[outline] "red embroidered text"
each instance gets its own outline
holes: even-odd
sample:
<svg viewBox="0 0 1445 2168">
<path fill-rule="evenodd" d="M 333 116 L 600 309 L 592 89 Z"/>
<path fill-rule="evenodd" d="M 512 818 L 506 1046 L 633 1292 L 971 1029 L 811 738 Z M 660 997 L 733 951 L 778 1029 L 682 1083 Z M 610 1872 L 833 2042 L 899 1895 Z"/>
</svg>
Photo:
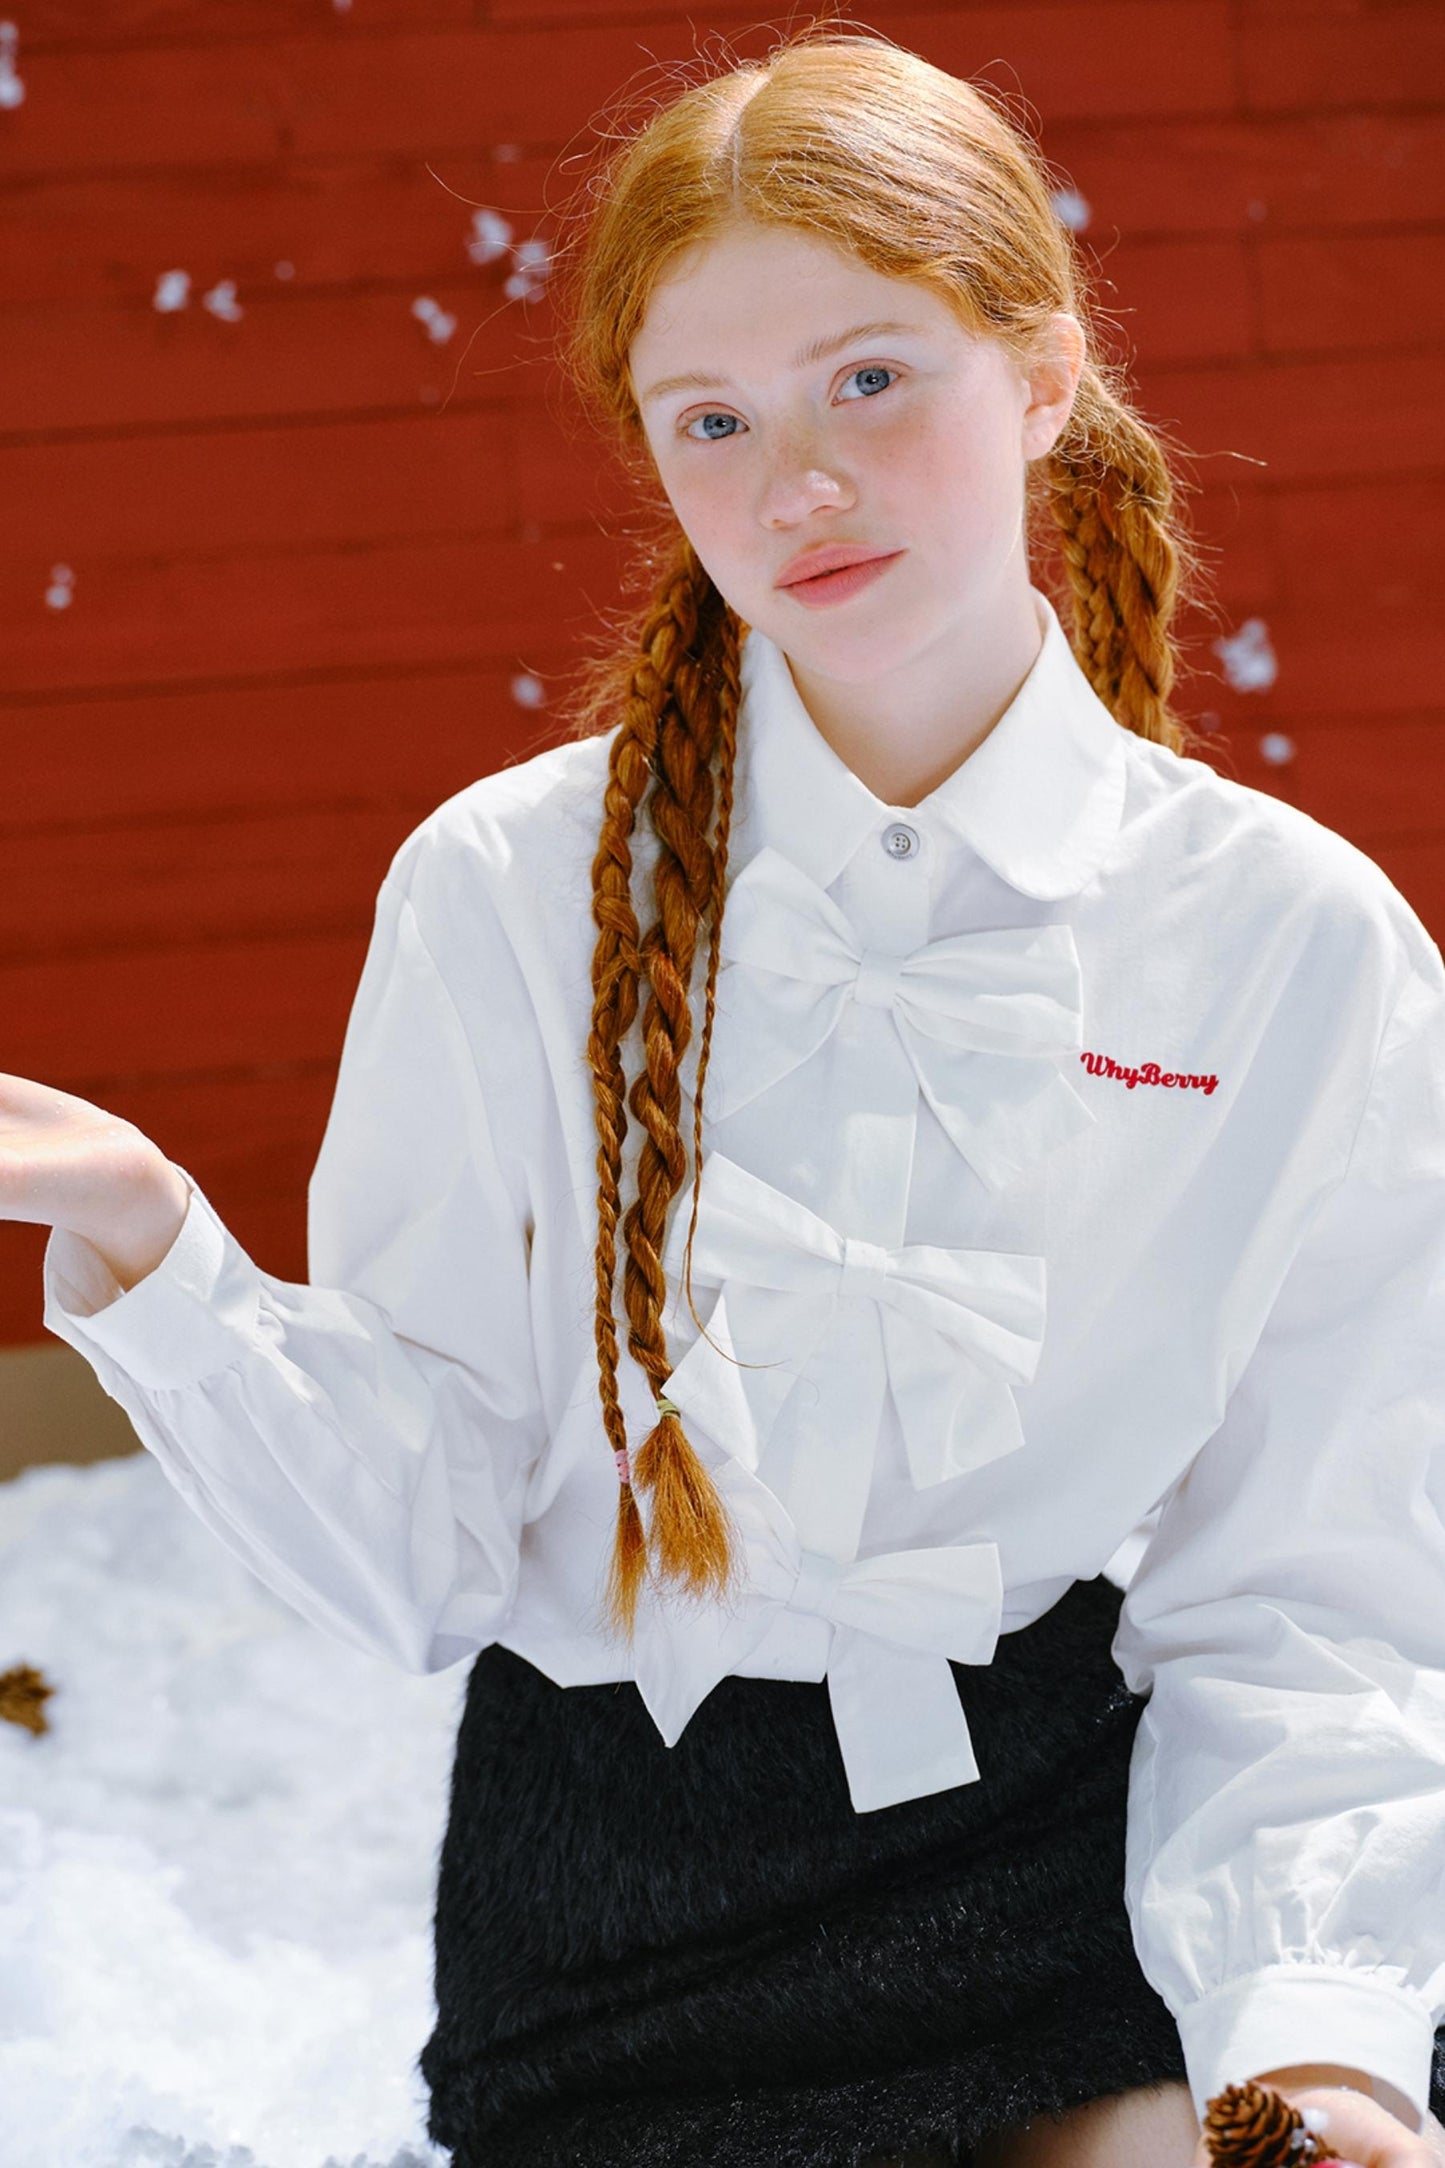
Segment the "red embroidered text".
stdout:
<svg viewBox="0 0 1445 2168">
<path fill-rule="evenodd" d="M 1091 1075 L 1100 1075 L 1123 1080 L 1131 1090 L 1140 1084 L 1179 1088 L 1196 1088 L 1208 1095 L 1216 1089 L 1219 1081 L 1216 1074 L 1198 1075 L 1163 1071 L 1159 1064 L 1151 1062 L 1133 1066 L 1119 1064 L 1106 1055 L 1085 1051 L 1079 1057 Z"/>
</svg>

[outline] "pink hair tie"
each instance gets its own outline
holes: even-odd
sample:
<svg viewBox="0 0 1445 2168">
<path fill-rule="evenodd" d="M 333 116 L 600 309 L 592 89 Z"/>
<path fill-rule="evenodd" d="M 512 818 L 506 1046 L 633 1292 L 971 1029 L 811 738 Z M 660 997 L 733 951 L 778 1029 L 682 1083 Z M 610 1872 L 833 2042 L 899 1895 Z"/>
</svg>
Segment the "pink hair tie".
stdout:
<svg viewBox="0 0 1445 2168">
<path fill-rule="evenodd" d="M 630 1484 L 630 1471 L 628 1453 L 625 1449 L 614 1449 L 614 1457 L 620 1484 L 626 1486 Z"/>
</svg>

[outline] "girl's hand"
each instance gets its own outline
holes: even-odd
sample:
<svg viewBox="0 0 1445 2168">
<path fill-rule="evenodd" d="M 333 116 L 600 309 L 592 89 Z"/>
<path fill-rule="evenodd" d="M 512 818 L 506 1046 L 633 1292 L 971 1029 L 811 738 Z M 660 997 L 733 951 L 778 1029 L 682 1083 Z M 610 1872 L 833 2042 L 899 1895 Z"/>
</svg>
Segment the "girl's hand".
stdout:
<svg viewBox="0 0 1445 2168">
<path fill-rule="evenodd" d="M 24 1078 L 0 1072 L 0 1218 L 41 1224 L 73 1231 L 92 1241 L 124 1288 L 144 1276 L 164 1257 L 184 1219 L 190 1192 L 184 1174 L 134 1125 L 77 1096 Z"/>
<path fill-rule="evenodd" d="M 1433 2117 L 1427 2116 L 1425 2129 L 1417 2134 L 1371 2096 L 1349 2087 L 1324 2085 L 1300 2087 L 1270 2084 L 1296 2109 L 1321 2108 L 1328 2112 L 1328 2125 L 1317 2134 L 1319 2144 L 1348 2168 L 1441 2168 L 1445 2162 L 1445 2133 Z M 1214 2168 L 1202 2127 L 1191 2168 Z"/>
</svg>

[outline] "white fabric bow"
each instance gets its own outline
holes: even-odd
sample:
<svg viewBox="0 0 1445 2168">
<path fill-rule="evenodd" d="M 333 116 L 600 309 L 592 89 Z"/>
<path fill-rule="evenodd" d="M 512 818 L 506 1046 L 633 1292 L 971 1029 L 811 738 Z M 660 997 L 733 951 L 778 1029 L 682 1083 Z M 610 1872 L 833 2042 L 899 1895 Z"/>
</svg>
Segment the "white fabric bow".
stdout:
<svg viewBox="0 0 1445 2168">
<path fill-rule="evenodd" d="M 705 1327 L 665 1382 L 666 1396 L 752 1469 L 783 1404 L 843 1301 L 862 1298 L 877 1302 L 886 1385 L 891 1389 L 915 1487 L 922 1488 L 987 1464 L 1024 1443 L 1011 1386 L 1032 1380 L 1041 1352 L 1045 1322 L 1046 1262 L 1041 1256 L 916 1244 L 890 1248 L 844 1235 L 797 1200 L 715 1151 L 704 1155 L 692 1267 L 693 1283 L 721 1289 Z M 669 1330 L 685 1312 L 682 1267 L 692 1194 L 688 1188 L 675 1204 L 662 1262 L 670 1289 Z M 859 1333 L 848 1359 L 860 1362 L 870 1343 Z"/>
<path fill-rule="evenodd" d="M 941 937 L 902 957 L 867 951 L 851 921 L 821 887 L 773 846 L 763 846 L 728 887 L 722 922 L 715 1025 L 703 1095 L 710 1117 L 721 1120 L 806 1061 L 835 1029 L 849 999 L 890 1011 L 925 1098 L 957 1149 L 991 1189 L 1002 1186 L 1096 1117 L 1058 1063 L 1082 1050 L 1081 974 L 1073 931 L 1063 924 L 985 930 Z M 693 992 L 700 1037 L 702 993 Z"/>
<path fill-rule="evenodd" d="M 843 1564 L 802 1549 L 794 1523 L 772 1491 L 733 1460 L 711 1468 L 741 1547 L 746 1593 L 732 1605 L 671 1596 L 647 1601 L 634 1650 L 635 1678 L 645 1703 L 668 1747 L 674 1745 L 694 1712 L 721 1679 L 737 1670 L 768 1629 L 778 1607 L 820 1613 L 833 1627 L 826 1674 L 832 1713 L 854 1810 L 867 1811 L 977 1780 L 980 1774 L 949 1660 L 985 1665 L 994 1657 L 1002 1615 L 1002 1578 L 998 1547 L 991 1541 L 892 1552 Z"/>
</svg>

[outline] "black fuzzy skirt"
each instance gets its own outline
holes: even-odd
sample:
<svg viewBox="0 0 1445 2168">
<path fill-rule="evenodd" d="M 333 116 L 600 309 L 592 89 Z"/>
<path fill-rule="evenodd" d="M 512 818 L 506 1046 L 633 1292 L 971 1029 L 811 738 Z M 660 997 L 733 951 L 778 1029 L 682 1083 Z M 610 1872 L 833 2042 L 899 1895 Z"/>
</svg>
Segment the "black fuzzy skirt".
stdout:
<svg viewBox="0 0 1445 2168">
<path fill-rule="evenodd" d="M 418 2059 L 430 2095 L 429 2136 L 453 2152 L 452 2168 L 852 2168 L 922 2150 L 969 2168 L 977 2139 L 997 2127 L 1186 2074 L 1176 2022 L 1137 1964 L 1123 1899 L 1128 1764 L 1144 1698 L 1128 1691 L 1109 1652 L 1123 1595 L 1103 1576 L 1079 1583 L 1029 1627 L 1001 1637 L 991 1665 L 953 1665 L 981 1773 L 980 1782 L 859 1815 L 849 1800 L 825 1684 L 726 1677 L 699 1707 L 675 1747 L 666 1749 L 632 1682 L 559 1688 L 520 1656 L 493 1644 L 475 1659 L 460 1728 L 434 1906 L 436 2024 Z"/>
</svg>

